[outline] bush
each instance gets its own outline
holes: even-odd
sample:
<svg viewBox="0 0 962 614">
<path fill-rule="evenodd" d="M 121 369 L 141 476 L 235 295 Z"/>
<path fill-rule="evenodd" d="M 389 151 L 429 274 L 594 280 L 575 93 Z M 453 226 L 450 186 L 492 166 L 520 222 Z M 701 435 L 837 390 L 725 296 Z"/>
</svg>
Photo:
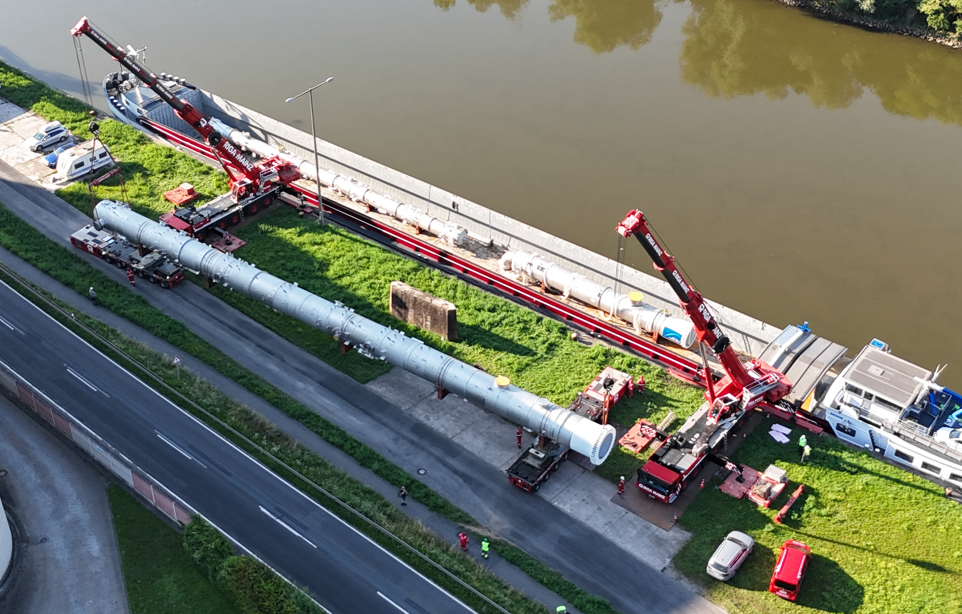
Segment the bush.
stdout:
<svg viewBox="0 0 962 614">
<path fill-rule="evenodd" d="M 319 614 L 323 611 L 304 595 L 296 596 L 301 592 L 281 579 L 262 563 L 249 556 L 230 557 L 222 567 L 217 577 L 217 583 L 240 610 L 246 614 Z"/>
<path fill-rule="evenodd" d="M 226 560 L 232 556 L 232 547 L 226 538 L 215 528 L 199 516 L 194 516 L 183 532 L 183 546 L 194 562 L 207 577 L 212 581 L 216 580 L 218 572 Z"/>
</svg>

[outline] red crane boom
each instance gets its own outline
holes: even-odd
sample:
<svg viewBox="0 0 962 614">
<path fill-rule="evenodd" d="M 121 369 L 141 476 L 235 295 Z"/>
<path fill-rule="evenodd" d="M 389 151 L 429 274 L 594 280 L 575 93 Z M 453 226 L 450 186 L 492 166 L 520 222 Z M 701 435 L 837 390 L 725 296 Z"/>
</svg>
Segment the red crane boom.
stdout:
<svg viewBox="0 0 962 614">
<path fill-rule="evenodd" d="M 773 404 L 784 397 L 791 390 L 791 384 L 783 374 L 772 367 L 756 359 L 744 365 L 732 347 L 729 339 L 721 330 L 700 293 L 686 281 L 675 264 L 674 259 L 658 242 L 654 236 L 643 213 L 639 210 L 632 210 L 616 228 L 617 232 L 625 238 L 635 236 L 653 261 L 654 268 L 663 275 L 678 297 L 680 305 L 694 324 L 698 341 L 708 346 L 721 362 L 726 375 L 717 385 L 720 391 L 719 397 L 729 395 L 739 400 L 744 409 L 751 409 L 764 399 Z M 715 402 L 715 395 L 709 380 L 708 397 L 710 401 Z M 717 421 L 724 412 L 720 410 L 712 417 Z"/>
<path fill-rule="evenodd" d="M 134 74 L 172 108 L 177 115 L 200 134 L 218 158 L 230 177 L 232 199 L 235 203 L 246 198 L 258 196 L 281 185 L 286 186 L 299 179 L 300 173 L 294 165 L 278 158 L 271 158 L 260 163 L 253 162 L 211 125 L 211 118 L 185 100 L 178 97 L 154 74 L 123 48 L 92 27 L 87 17 L 83 17 L 70 31 L 73 36 L 86 35 L 118 62 Z"/>
</svg>

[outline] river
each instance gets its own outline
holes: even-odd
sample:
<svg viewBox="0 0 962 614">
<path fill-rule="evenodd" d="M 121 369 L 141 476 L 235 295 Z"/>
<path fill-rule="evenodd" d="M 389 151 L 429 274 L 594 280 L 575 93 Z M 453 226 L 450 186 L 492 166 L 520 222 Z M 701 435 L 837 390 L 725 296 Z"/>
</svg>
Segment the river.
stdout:
<svg viewBox="0 0 962 614">
<path fill-rule="evenodd" d="M 942 383 L 962 389 L 962 351 L 956 326 L 962 306 L 962 212 L 952 188 L 962 152 L 962 52 L 900 36 L 872 33 L 829 22 L 768 0 L 610 1 L 570 0 L 375 0 L 193 2 L 173 0 L 151 4 L 96 0 L 83 8 L 96 26 L 123 45 L 146 46 L 149 67 L 175 73 L 204 88 L 303 129 L 310 127 L 306 100 L 285 105 L 284 100 L 333 74 L 335 81 L 316 92 L 318 132 L 325 139 L 608 256 L 616 257 L 615 226 L 629 209 L 642 208 L 693 283 L 708 297 L 778 326 L 809 321 L 817 333 L 849 346 L 851 356 L 875 336 L 890 343 L 896 354 L 929 368 L 949 362 Z M 75 2 L 39 0 L 5 5 L 0 23 L 0 58 L 79 96 L 78 67 L 69 30 L 82 15 Z M 83 51 L 95 94 L 112 61 L 88 40 Z M 633 267 L 651 270 L 641 246 L 630 244 L 624 257 Z"/>
</svg>

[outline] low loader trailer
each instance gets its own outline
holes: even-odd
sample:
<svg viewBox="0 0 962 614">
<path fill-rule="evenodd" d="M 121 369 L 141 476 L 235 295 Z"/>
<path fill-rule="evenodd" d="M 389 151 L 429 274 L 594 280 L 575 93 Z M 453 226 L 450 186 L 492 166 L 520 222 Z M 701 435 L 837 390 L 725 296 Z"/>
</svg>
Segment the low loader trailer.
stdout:
<svg viewBox="0 0 962 614">
<path fill-rule="evenodd" d="M 641 376 L 636 384 L 629 374 L 607 367 L 571 402 L 567 409 L 595 422 L 606 424 L 609 410 L 625 396 L 631 396 L 636 391 L 643 392 L 645 383 Z M 570 454 L 570 448 L 540 435 L 536 444 L 528 448 L 507 470 L 509 481 L 517 487 L 527 492 L 537 492 L 541 486 Z"/>
<path fill-rule="evenodd" d="M 120 268 L 130 268 L 138 276 L 164 288 L 171 288 L 185 278 L 184 269 L 170 261 L 167 257 L 156 251 L 144 253 L 139 247 L 106 230 L 99 230 L 92 225 L 87 225 L 71 235 L 70 240 L 75 247 L 102 259 L 109 264 L 114 264 Z"/>
</svg>

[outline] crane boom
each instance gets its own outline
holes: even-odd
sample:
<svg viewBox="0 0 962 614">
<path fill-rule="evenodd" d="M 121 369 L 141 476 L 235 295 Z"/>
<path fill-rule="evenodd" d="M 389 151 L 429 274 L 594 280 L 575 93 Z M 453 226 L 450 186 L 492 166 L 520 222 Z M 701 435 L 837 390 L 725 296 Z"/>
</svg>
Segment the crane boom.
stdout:
<svg viewBox="0 0 962 614">
<path fill-rule="evenodd" d="M 689 284 L 675 264 L 675 259 L 657 241 L 643 213 L 637 209 L 631 211 L 616 228 L 617 233 L 627 238 L 634 236 L 652 259 L 654 268 L 662 274 L 678 297 L 680 305 L 694 324 L 698 341 L 707 345 L 718 358 L 727 375 L 718 385 L 723 394 L 729 394 L 741 400 L 743 407 L 751 402 L 757 405 L 763 393 L 765 399 L 773 403 L 785 396 L 791 388 L 791 384 L 785 376 L 769 365 L 755 359 L 744 365 L 731 345 L 729 338 L 723 333 L 700 293 Z"/>
<path fill-rule="evenodd" d="M 247 197 L 256 196 L 275 188 L 277 184 L 288 185 L 300 178 L 299 171 L 290 163 L 279 158 L 271 158 L 261 163 L 255 163 L 214 127 L 219 123 L 183 99 L 179 98 L 153 73 L 122 47 L 114 43 L 91 25 L 86 15 L 70 31 L 75 38 L 85 34 L 119 63 L 130 71 L 174 110 L 175 114 L 200 134 L 220 160 L 230 178 L 232 197 L 235 202 Z"/>
</svg>

